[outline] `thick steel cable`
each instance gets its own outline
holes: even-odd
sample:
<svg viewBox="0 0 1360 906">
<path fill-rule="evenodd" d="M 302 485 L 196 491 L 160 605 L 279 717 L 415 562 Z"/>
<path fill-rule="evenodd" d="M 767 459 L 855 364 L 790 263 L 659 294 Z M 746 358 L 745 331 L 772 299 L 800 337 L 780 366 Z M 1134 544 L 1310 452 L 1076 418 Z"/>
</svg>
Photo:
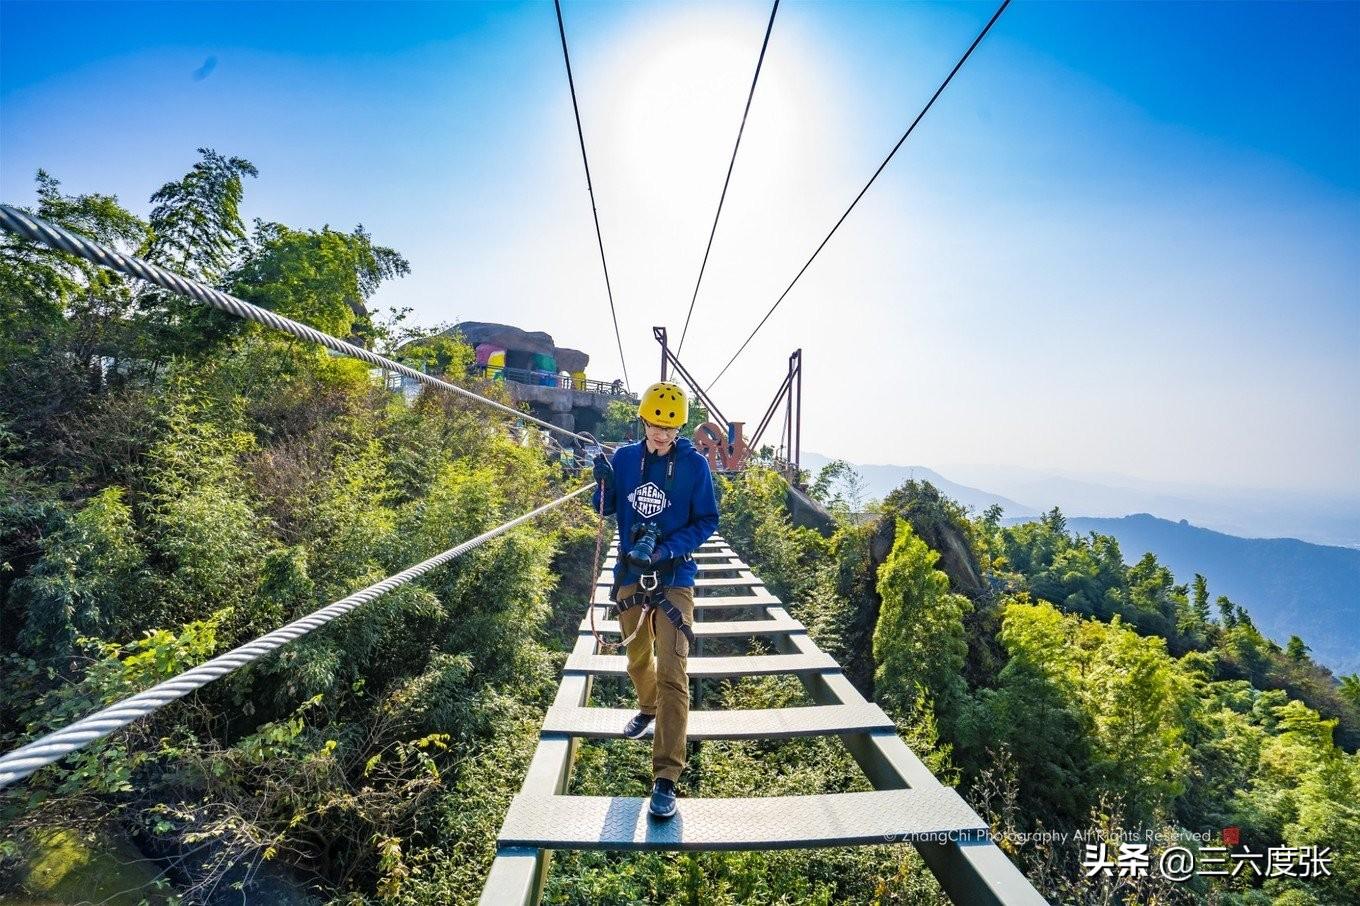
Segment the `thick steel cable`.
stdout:
<svg viewBox="0 0 1360 906">
<path fill-rule="evenodd" d="M 769 41 L 780 0 L 775 0 L 773 5 L 737 136 L 715 216 L 692 298 L 686 317 L 680 341 L 676 351 L 677 356 L 682 350 L 687 331 L 714 240 L 720 216 L 722 211 L 747 119 Z"/>
<path fill-rule="evenodd" d="M 631 393 L 631 387 L 626 366 L 611 284 L 609 278 L 598 214 L 588 162 L 583 132 L 566 39 L 560 0 L 554 0 L 562 47 L 585 174 L 606 288 L 626 387 Z"/>
<path fill-rule="evenodd" d="M 950 72 L 868 181 L 786 288 L 712 382 L 705 389 L 709 393 L 744 350 L 796 284 L 898 151 L 993 26 L 1012 0 L 1003 0 L 991 18 Z"/>
<path fill-rule="evenodd" d="M 591 490 L 589 484 L 410 568 L 329 605 L 266 635 L 86 717 L 0 757 L 0 789 L 96 740 L 114 732 L 203 686 L 307 634 L 313 630 L 457 558 L 488 541 Z"/>
<path fill-rule="evenodd" d="M 318 343 L 336 352 L 401 374 L 423 383 L 494 408 L 512 417 L 532 422 L 556 433 L 582 441 L 593 440 L 586 435 L 576 433 L 419 371 L 310 327 L 138 258 L 122 254 L 6 204 L 0 204 L 0 228 L 55 249 L 82 257 L 106 267 L 154 284 L 221 311 L 274 328 L 298 338 Z"/>
</svg>

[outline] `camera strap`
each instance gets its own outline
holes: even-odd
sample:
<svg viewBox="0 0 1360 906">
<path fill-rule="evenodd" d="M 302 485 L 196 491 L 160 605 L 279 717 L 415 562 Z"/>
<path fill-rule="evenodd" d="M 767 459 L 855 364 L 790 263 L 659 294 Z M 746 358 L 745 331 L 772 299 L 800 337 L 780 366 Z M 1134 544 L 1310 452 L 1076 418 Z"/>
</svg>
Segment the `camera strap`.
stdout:
<svg viewBox="0 0 1360 906">
<path fill-rule="evenodd" d="M 654 592 L 667 586 L 675 570 L 683 558 L 671 558 L 653 565 L 654 568 L 640 575 L 639 582 L 646 592 Z M 670 451 L 666 456 L 666 471 L 663 486 L 665 499 L 670 502 L 676 467 L 678 448 L 678 443 L 673 443 Z M 648 466 L 656 458 L 642 441 L 640 476 L 637 487 L 647 482 Z M 623 584 L 616 570 L 615 580 L 610 590 L 610 601 L 614 599 Z M 620 550 L 619 566 L 623 565 L 622 550 Z M 635 524 L 633 530 L 635 534 L 639 526 Z M 628 539 L 629 544 L 636 539 Z"/>
<path fill-rule="evenodd" d="M 678 443 L 672 443 L 671 451 L 666 455 L 666 473 L 663 487 L 666 499 L 669 502 L 675 472 L 678 447 Z M 644 441 L 640 478 L 638 484 L 640 485 L 646 482 L 649 459 L 653 458 L 653 454 L 648 450 Z"/>
</svg>

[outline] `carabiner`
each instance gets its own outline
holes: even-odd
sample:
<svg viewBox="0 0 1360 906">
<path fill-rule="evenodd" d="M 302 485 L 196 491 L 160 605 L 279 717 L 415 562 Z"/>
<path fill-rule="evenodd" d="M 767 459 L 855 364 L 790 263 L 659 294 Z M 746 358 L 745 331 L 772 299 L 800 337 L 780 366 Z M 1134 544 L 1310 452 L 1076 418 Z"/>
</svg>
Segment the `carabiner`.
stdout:
<svg viewBox="0 0 1360 906">
<path fill-rule="evenodd" d="M 639 585 L 642 590 L 648 592 L 655 590 L 659 584 L 659 577 L 656 571 L 645 573 L 640 575 Z M 650 578 L 650 584 L 647 583 Z"/>
</svg>

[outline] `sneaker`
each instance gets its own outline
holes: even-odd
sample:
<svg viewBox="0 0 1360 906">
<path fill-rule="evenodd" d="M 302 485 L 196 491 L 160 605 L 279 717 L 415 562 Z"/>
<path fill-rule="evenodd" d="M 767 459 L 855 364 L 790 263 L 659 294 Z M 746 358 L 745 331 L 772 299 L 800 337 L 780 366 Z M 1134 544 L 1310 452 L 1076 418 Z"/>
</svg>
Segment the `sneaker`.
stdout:
<svg viewBox="0 0 1360 906">
<path fill-rule="evenodd" d="M 674 781 L 664 778 L 656 778 L 652 792 L 649 807 L 650 814 L 660 817 L 670 817 L 677 813 L 677 804 Z"/>
<path fill-rule="evenodd" d="M 654 719 L 656 715 L 639 712 L 624 726 L 623 735 L 628 738 L 639 738 L 644 735 L 647 727 Z"/>
</svg>

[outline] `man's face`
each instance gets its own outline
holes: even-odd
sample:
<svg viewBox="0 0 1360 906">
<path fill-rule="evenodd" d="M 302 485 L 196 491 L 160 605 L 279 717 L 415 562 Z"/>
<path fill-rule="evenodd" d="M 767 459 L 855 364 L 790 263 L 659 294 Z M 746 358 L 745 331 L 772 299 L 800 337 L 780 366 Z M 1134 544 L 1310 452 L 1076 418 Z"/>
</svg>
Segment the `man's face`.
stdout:
<svg viewBox="0 0 1360 906">
<path fill-rule="evenodd" d="M 648 448 L 654 453 L 666 453 L 674 442 L 679 433 L 679 428 L 668 428 L 655 425 L 649 422 L 644 421 L 645 430 Z"/>
</svg>

